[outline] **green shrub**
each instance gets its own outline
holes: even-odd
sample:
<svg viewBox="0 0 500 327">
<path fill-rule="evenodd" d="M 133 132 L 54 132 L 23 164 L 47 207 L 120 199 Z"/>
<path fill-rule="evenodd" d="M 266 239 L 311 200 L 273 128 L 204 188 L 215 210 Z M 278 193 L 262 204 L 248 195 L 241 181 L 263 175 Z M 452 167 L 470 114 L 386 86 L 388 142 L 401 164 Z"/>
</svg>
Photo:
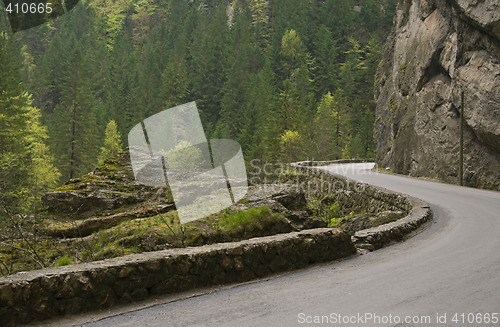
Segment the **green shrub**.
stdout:
<svg viewBox="0 0 500 327">
<path fill-rule="evenodd" d="M 391 112 L 393 113 L 398 109 L 398 105 L 397 100 L 396 100 L 394 95 L 392 95 L 389 102 L 390 102 Z"/>
<path fill-rule="evenodd" d="M 328 223 L 330 223 L 332 219 L 340 217 L 340 207 L 339 203 L 326 204 L 322 201 L 318 200 L 314 200 L 307 204 L 312 211 L 314 216 L 319 218 Z"/>
<path fill-rule="evenodd" d="M 340 213 L 340 205 L 337 203 L 333 203 L 333 204 L 325 208 L 324 209 L 322 214 L 326 219 L 330 218 L 338 218 Z"/>
<path fill-rule="evenodd" d="M 280 140 L 281 154 L 284 162 L 294 162 L 302 159 L 303 147 L 303 138 L 297 131 L 287 130 L 281 135 Z"/>
</svg>

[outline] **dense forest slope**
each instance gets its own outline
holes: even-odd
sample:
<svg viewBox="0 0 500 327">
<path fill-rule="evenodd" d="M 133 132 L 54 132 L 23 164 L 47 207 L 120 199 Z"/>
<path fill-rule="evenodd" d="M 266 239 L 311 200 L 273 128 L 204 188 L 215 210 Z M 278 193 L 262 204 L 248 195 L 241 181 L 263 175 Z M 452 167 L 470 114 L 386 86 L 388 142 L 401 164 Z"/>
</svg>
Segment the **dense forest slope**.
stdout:
<svg viewBox="0 0 500 327">
<path fill-rule="evenodd" d="M 500 7 L 499 1 L 431 0 L 405 1 L 400 0 L 398 4 L 396 22 L 384 48 L 380 70 L 377 76 L 375 93 L 377 105 L 374 131 L 377 148 L 377 161 L 384 166 L 389 166 L 397 172 L 439 178 L 452 183 L 458 183 L 460 103 L 463 90 L 465 101 L 464 181 L 466 185 L 496 189 L 500 187 Z"/>
<path fill-rule="evenodd" d="M 330 0 L 326 1 L 220 0 L 140 0 L 83 0 L 69 13 L 50 23 L 15 35 L 22 50 L 22 77 L 36 107 L 40 109 L 49 135 L 48 143 L 55 156 L 55 164 L 62 174 L 61 181 L 87 173 L 95 167 L 99 150 L 103 143 L 106 124 L 111 120 L 115 121 L 124 141 L 131 127 L 151 115 L 179 104 L 196 101 L 207 137 L 235 139 L 241 144 L 246 159 L 264 159 L 271 162 L 300 160 L 309 158 L 322 159 L 374 156 L 375 148 L 372 131 L 374 117 L 373 82 L 383 43 L 392 25 L 395 7 L 395 0 Z"/>
</svg>

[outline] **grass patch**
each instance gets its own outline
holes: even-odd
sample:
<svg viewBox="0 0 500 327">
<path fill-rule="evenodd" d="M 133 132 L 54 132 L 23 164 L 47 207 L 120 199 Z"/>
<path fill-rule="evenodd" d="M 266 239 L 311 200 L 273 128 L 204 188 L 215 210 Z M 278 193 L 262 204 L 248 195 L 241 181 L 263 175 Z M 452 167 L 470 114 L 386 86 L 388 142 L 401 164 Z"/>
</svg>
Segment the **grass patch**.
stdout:
<svg viewBox="0 0 500 327">
<path fill-rule="evenodd" d="M 380 167 L 377 169 L 381 172 L 387 173 L 390 174 L 398 174 L 391 169 L 392 168 L 387 169 L 387 168 Z"/>
<path fill-rule="evenodd" d="M 56 260 L 55 266 L 58 267 L 62 266 L 71 265 L 73 263 L 72 259 L 66 256 L 64 256 Z"/>
<path fill-rule="evenodd" d="M 253 226 L 260 226 L 267 221 L 279 216 L 279 214 L 273 214 L 269 208 L 265 207 L 260 208 L 252 208 L 248 210 L 236 212 L 236 214 L 227 214 L 222 217 L 219 222 L 220 229 L 228 230 L 238 228 Z"/>
<path fill-rule="evenodd" d="M 405 62 L 401 64 L 399 68 L 399 72 L 404 75 L 407 67 L 409 65 L 407 64 L 409 63 Z"/>
<path fill-rule="evenodd" d="M 281 173 L 281 175 L 300 175 L 301 173 L 299 171 L 291 169 L 284 169 Z"/>
</svg>

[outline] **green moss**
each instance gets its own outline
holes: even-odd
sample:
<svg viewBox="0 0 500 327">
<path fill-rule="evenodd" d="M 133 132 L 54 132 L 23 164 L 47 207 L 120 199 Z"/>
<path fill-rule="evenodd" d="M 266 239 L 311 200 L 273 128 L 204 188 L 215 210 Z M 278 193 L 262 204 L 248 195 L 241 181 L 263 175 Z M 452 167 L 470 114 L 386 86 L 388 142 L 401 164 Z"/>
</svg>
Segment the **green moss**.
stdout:
<svg viewBox="0 0 500 327">
<path fill-rule="evenodd" d="M 396 100 L 394 95 L 392 95 L 389 101 L 391 109 L 392 114 L 393 113 L 398 109 L 398 105 L 397 100 Z"/>
<path fill-rule="evenodd" d="M 63 185 L 56 189 L 55 191 L 64 192 L 76 192 L 81 191 L 86 188 L 88 183 L 95 183 L 100 181 L 100 180 L 97 176 L 89 174 L 88 174 L 78 178 L 72 179 L 67 182 Z"/>
<path fill-rule="evenodd" d="M 299 171 L 291 169 L 284 169 L 281 173 L 281 175 L 300 175 L 301 173 Z"/>
<path fill-rule="evenodd" d="M 399 68 L 399 72 L 404 75 L 407 67 L 407 62 L 405 62 L 401 64 Z"/>
<path fill-rule="evenodd" d="M 335 217 L 331 219 L 328 225 L 330 227 L 341 227 L 343 222 L 347 219 L 351 218 L 357 215 L 354 211 L 351 211 L 348 215 L 341 217 Z"/>
<path fill-rule="evenodd" d="M 385 60 L 381 60 L 378 65 L 377 68 L 375 76 L 375 85 L 377 85 L 380 81 L 380 70 L 384 68 L 386 64 Z"/>
<path fill-rule="evenodd" d="M 30 243 L 33 248 L 29 247 L 24 241 L 14 241 L 11 245 L 15 247 L 0 247 L 0 260 L 6 264 L 9 268 L 11 273 L 33 270 L 43 268 L 34 259 L 48 267 L 55 265 L 57 265 L 57 260 L 65 256 L 72 258 L 72 251 L 68 249 L 67 245 L 59 244 L 54 240 L 50 239 L 39 239 L 35 241 L 31 239 Z M 0 275 L 6 275 L 7 273 L 2 265 L 0 271 Z M 31 253 L 35 253 L 39 256 L 34 256 L 28 252 L 28 248 Z M 61 261 L 64 262 L 66 258 Z"/>
<path fill-rule="evenodd" d="M 392 169 L 388 169 L 380 167 L 377 169 L 381 172 L 387 173 L 390 174 L 396 174 Z"/>
</svg>

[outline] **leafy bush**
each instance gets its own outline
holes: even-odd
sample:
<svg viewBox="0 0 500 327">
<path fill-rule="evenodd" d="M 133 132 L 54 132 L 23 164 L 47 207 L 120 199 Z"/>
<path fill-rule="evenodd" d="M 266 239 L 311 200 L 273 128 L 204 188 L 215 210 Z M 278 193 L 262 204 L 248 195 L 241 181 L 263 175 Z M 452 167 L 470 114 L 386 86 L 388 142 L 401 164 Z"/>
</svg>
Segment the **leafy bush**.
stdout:
<svg viewBox="0 0 500 327">
<path fill-rule="evenodd" d="M 323 215 L 327 220 L 330 218 L 338 218 L 340 213 L 340 206 L 338 203 L 334 203 L 329 206 L 325 207 L 323 211 Z"/>
<path fill-rule="evenodd" d="M 286 130 L 282 135 L 280 139 L 281 152 L 284 162 L 293 162 L 302 159 L 303 147 L 303 140 L 300 134 L 296 131 Z"/>
<path fill-rule="evenodd" d="M 339 218 L 340 216 L 340 205 L 337 203 L 330 204 L 326 204 L 322 201 L 318 200 L 314 200 L 308 204 L 312 211 L 314 216 L 315 216 L 322 219 L 323 220 L 328 223 L 334 218 Z"/>
</svg>

